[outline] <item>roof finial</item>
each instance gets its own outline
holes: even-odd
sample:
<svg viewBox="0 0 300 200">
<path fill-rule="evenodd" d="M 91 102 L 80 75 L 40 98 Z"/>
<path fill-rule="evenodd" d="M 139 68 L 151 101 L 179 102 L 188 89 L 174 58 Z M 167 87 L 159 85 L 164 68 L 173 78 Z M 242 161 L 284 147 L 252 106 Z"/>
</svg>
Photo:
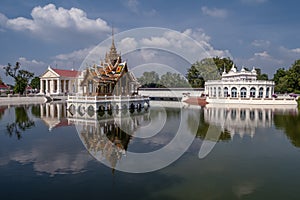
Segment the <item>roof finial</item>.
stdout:
<svg viewBox="0 0 300 200">
<path fill-rule="evenodd" d="M 114 28 L 112 24 L 112 45 L 114 45 Z"/>
</svg>

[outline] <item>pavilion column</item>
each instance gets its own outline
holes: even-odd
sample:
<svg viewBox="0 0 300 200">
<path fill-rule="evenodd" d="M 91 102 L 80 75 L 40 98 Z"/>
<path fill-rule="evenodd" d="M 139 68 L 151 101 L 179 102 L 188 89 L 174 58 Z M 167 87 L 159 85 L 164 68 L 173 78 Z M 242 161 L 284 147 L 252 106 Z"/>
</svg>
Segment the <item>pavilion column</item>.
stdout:
<svg viewBox="0 0 300 200">
<path fill-rule="evenodd" d="M 47 80 L 45 80 L 46 86 L 46 93 L 50 92 L 49 91 L 49 81 Z"/>
<path fill-rule="evenodd" d="M 64 89 L 64 80 L 60 80 L 61 84 L 61 91 L 64 95 L 65 90 Z"/>
<path fill-rule="evenodd" d="M 71 90 L 72 93 L 71 83 L 70 79 L 68 82 L 68 90 L 69 94 Z"/>
<path fill-rule="evenodd" d="M 53 82 L 54 82 L 52 78 L 50 81 L 50 87 L 49 91 L 50 89 L 50 94 L 52 94 L 54 90 L 54 86 Z"/>
<path fill-rule="evenodd" d="M 40 81 L 40 93 L 44 93 L 44 87 L 43 82 L 44 82 L 41 78 Z"/>
<path fill-rule="evenodd" d="M 60 94 L 61 90 L 61 82 L 58 78 L 57 83 L 57 93 Z"/>
<path fill-rule="evenodd" d="M 64 80 L 64 92 L 67 92 L 67 80 Z"/>
</svg>

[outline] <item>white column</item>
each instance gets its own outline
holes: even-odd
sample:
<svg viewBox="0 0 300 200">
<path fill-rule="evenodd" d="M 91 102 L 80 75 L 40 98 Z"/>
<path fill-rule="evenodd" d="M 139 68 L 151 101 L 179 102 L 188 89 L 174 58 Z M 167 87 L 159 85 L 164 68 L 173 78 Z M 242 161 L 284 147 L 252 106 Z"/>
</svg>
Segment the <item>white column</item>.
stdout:
<svg viewBox="0 0 300 200">
<path fill-rule="evenodd" d="M 57 81 L 57 93 L 60 94 L 61 92 L 61 82 L 59 78 Z"/>
<path fill-rule="evenodd" d="M 50 82 L 50 86 L 49 90 L 50 94 L 53 94 L 53 88 L 54 90 L 53 83 L 53 79 L 51 79 Z"/>
<path fill-rule="evenodd" d="M 48 81 L 49 80 L 45 80 L 46 86 L 46 93 L 48 93 L 49 92 Z"/>
<path fill-rule="evenodd" d="M 40 79 L 40 93 L 43 93 L 44 89 L 43 81 L 44 80 Z"/>
<path fill-rule="evenodd" d="M 64 92 L 67 92 L 67 82 L 68 81 L 64 80 Z"/>
<path fill-rule="evenodd" d="M 71 83 L 70 79 L 68 82 L 68 91 L 69 93 L 72 92 Z"/>
</svg>

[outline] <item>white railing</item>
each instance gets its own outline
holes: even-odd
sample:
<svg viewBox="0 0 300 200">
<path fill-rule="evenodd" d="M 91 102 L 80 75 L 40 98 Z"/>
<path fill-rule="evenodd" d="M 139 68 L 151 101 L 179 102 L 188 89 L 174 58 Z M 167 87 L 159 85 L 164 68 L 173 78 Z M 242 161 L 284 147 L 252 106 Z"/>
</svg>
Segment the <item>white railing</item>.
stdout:
<svg viewBox="0 0 300 200">
<path fill-rule="evenodd" d="M 86 102 L 93 101 L 126 101 L 145 100 L 149 100 L 149 97 L 141 96 L 137 95 L 133 96 L 99 96 L 74 96 L 68 95 L 68 101 L 82 101 Z"/>
</svg>

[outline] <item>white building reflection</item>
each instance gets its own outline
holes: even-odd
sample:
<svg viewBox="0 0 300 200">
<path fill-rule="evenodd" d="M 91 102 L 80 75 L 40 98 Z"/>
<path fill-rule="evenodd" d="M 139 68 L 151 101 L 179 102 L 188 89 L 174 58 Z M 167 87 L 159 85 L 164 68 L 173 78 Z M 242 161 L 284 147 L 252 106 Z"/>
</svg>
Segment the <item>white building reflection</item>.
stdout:
<svg viewBox="0 0 300 200">
<path fill-rule="evenodd" d="M 58 103 L 48 103 L 44 104 L 41 104 L 40 107 L 40 116 L 41 118 L 49 128 L 49 132 L 50 131 L 55 127 L 60 126 L 64 126 L 68 125 L 68 122 L 66 118 L 67 117 L 67 113 L 66 104 Z"/>
<path fill-rule="evenodd" d="M 204 117 L 205 121 L 211 125 L 221 127 L 223 131 L 228 131 L 233 139 L 233 135 L 239 135 L 242 139 L 245 135 L 249 135 L 252 139 L 255 134 L 255 129 L 261 127 L 271 127 L 273 123 L 274 114 L 278 112 L 297 112 L 297 109 L 285 109 L 263 108 L 252 108 L 240 107 L 236 108 L 232 107 L 209 107 L 204 109 Z"/>
</svg>

